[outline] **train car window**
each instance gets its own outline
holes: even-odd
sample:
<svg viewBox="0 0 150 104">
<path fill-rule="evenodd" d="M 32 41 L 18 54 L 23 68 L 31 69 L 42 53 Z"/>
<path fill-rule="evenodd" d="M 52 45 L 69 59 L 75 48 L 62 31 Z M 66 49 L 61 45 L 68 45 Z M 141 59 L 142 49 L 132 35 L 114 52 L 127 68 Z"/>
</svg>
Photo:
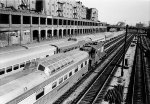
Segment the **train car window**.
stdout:
<svg viewBox="0 0 150 104">
<path fill-rule="evenodd" d="M 87 65 L 87 61 L 85 61 L 85 65 Z"/>
<path fill-rule="evenodd" d="M 57 70 L 54 69 L 50 72 L 53 73 Z"/>
<path fill-rule="evenodd" d="M 69 77 L 72 76 L 72 72 L 70 72 L 69 75 Z"/>
<path fill-rule="evenodd" d="M 41 65 L 39 65 L 38 68 L 38 70 L 44 71 L 45 69 L 45 67 Z"/>
<path fill-rule="evenodd" d="M 25 63 L 21 63 L 20 66 L 20 68 L 23 68 L 25 65 Z"/>
<path fill-rule="evenodd" d="M 78 70 L 78 69 L 77 67 L 75 70 L 75 74 Z"/>
<path fill-rule="evenodd" d="M 52 85 L 52 89 L 53 89 L 57 86 L 57 82 L 54 82 Z"/>
<path fill-rule="evenodd" d="M 19 65 L 17 64 L 18 65 L 14 65 L 13 70 L 15 70 L 19 69 Z"/>
<path fill-rule="evenodd" d="M 6 70 L 6 72 L 11 72 L 12 70 L 12 65 L 11 67 L 7 67 Z"/>
<path fill-rule="evenodd" d="M 65 75 L 64 78 L 65 81 L 67 79 L 67 75 Z"/>
<path fill-rule="evenodd" d="M 43 96 L 44 94 L 44 88 L 42 89 L 41 90 L 37 92 L 36 96 L 36 100 Z"/>
<path fill-rule="evenodd" d="M 5 68 L 1 69 L 0 70 L 0 75 L 6 74 L 5 73 Z"/>
<path fill-rule="evenodd" d="M 83 66 L 83 62 L 81 65 L 81 69 Z"/>
<path fill-rule="evenodd" d="M 63 77 L 59 79 L 59 83 L 60 85 L 63 81 Z"/>
</svg>

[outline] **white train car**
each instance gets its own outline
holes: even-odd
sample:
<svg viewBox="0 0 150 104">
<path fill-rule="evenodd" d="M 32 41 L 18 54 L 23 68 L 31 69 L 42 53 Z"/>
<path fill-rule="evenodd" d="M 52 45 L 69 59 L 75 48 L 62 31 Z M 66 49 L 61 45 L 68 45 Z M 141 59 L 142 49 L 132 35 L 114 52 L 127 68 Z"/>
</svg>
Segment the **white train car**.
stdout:
<svg viewBox="0 0 150 104">
<path fill-rule="evenodd" d="M 45 58 L 41 60 L 40 60 L 38 65 L 37 70 L 25 76 L 19 78 L 15 80 L 0 86 L 0 104 L 50 104 L 58 98 L 65 92 L 81 78 L 88 70 L 89 56 L 87 52 L 76 50 L 65 53 L 57 54 L 50 57 Z"/>
<path fill-rule="evenodd" d="M 27 64 L 28 66 L 31 62 L 34 63 L 37 59 L 42 58 L 44 58 L 55 54 L 56 52 L 56 48 L 52 46 L 49 45 L 49 46 L 34 48 L 29 49 L 21 50 L 10 52 L 6 53 L 8 52 L 6 52 L 2 54 L 0 54 L 0 79 L 7 76 L 11 75 L 15 73 L 23 70 L 26 66 Z"/>
<path fill-rule="evenodd" d="M 22 70 L 28 64 L 32 62 L 32 63 L 36 61 L 37 59 L 47 57 L 53 55 L 57 53 L 65 52 L 76 49 L 85 45 L 96 41 L 96 42 L 103 39 L 100 35 L 89 35 L 87 36 L 80 36 L 80 38 L 78 37 L 75 41 L 73 40 L 69 41 L 64 40 L 56 42 L 52 44 L 51 42 L 45 42 L 33 44 L 30 44 L 22 46 L 11 47 L 3 48 L 0 52 L 0 79 Z M 99 47 L 103 49 L 100 49 L 104 51 L 104 49 L 103 47 Z"/>
</svg>

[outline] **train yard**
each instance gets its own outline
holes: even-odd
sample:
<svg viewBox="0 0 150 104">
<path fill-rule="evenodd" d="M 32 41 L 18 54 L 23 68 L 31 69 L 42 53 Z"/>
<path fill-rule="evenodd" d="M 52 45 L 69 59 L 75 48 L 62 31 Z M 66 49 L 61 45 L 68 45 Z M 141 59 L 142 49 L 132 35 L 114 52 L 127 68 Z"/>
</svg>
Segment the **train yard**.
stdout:
<svg viewBox="0 0 150 104">
<path fill-rule="evenodd" d="M 122 66 L 121 66 L 123 54 L 124 54 L 123 49 L 123 42 L 124 38 L 123 35 L 121 35 L 115 38 L 106 41 L 105 46 L 104 46 L 106 50 L 105 50 L 107 54 L 98 64 L 93 67 L 92 66 L 92 71 L 89 72 L 72 87 L 63 95 L 53 103 L 56 104 L 105 104 L 106 102 L 119 104 L 123 102 L 123 103 L 128 104 L 149 104 L 149 97 L 150 99 L 149 90 L 150 86 L 149 85 L 149 79 L 150 77 L 148 73 L 149 73 L 149 55 L 147 52 L 150 47 L 149 46 L 149 41 L 146 37 L 145 35 L 129 34 L 127 40 L 126 51 L 126 59 L 129 59 L 125 62 L 124 71 L 125 69 L 124 73 L 127 75 L 121 76 L 121 70 Z M 120 86 L 121 90 L 116 88 L 116 86 Z M 116 80 L 117 79 L 116 83 L 117 85 L 114 84 L 114 79 Z M 118 91 L 112 90 L 115 89 L 120 90 L 119 94 Z M 107 95 L 108 92 L 111 92 L 111 95 Z M 130 66 L 129 64 L 130 61 Z M 119 73 L 120 75 L 117 74 Z M 112 96 L 111 98 L 109 97 Z"/>
<path fill-rule="evenodd" d="M 124 38 L 120 36 L 118 37 L 117 37 L 111 40 L 108 43 L 107 42 L 105 47 L 106 49 L 107 56 L 102 60 L 101 61 L 99 64 L 92 68 L 96 70 L 91 72 L 87 73 L 83 79 L 82 78 L 80 83 L 80 81 L 75 85 L 59 99 L 53 104 L 61 104 L 71 93 L 72 92 L 79 92 L 74 90 L 84 82 L 82 81 L 85 81 L 87 77 L 91 76 L 92 78 L 87 79 L 89 84 L 85 86 L 87 87 L 81 92 L 80 93 L 72 102 L 71 100 L 71 103 L 76 104 L 78 102 L 80 104 L 79 101 L 81 102 L 81 98 L 88 100 L 91 100 L 86 102 L 83 101 L 83 102 L 88 104 L 92 104 L 92 102 L 96 96 L 96 95 L 100 89 L 103 85 L 103 84 L 107 79 L 112 70 L 108 70 L 109 68 L 113 66 L 110 64 L 114 63 L 114 60 L 117 62 L 119 61 L 115 58 L 120 58 L 121 61 L 121 58 L 117 56 L 119 55 L 118 54 L 119 54 L 122 55 L 118 52 L 120 51 L 122 46 L 123 46 L 123 40 Z M 131 41 L 133 37 L 132 35 L 128 37 L 129 40 L 127 41 Z M 113 42 L 115 44 L 111 45 L 109 45 Z M 89 98 L 85 97 L 83 96 L 88 96 Z M 94 91 L 89 90 L 91 89 L 94 90 Z M 98 80 L 100 78 L 102 80 Z M 93 86 L 94 87 L 90 87 L 92 86 L 93 84 Z M 99 86 L 94 86 L 95 85 L 97 85 Z M 120 47 L 120 48 L 117 47 L 121 46 Z M 96 79 L 97 79 L 97 81 L 95 81 Z M 90 97 L 92 99 L 89 99 Z M 63 103 L 65 104 L 67 102 Z M 109 61 L 111 60 L 112 62 Z M 97 87 L 99 88 L 95 88 L 96 87 Z M 90 94 L 92 95 L 87 95 Z M 117 54 L 115 53 L 119 53 Z M 95 90 L 97 89 L 97 91 Z M 114 56 L 114 59 L 113 58 Z M 90 80 L 91 79 L 93 80 Z M 93 83 L 94 82 L 96 83 Z M 95 92 L 95 95 L 94 93 Z"/>
<path fill-rule="evenodd" d="M 109 1 L 103 2 L 103 0 L 92 1 L 74 0 L 8 0 L 0 0 L 0 104 L 150 104 L 150 24 L 148 7 L 150 6 L 148 1 L 140 2 L 142 1 L 133 1 L 131 0 L 127 2 Z M 99 15 L 101 18 L 99 21 Z"/>
<path fill-rule="evenodd" d="M 149 97 L 150 99 L 149 90 L 150 87 L 149 82 L 149 66 L 150 64 L 148 62 L 149 58 L 150 58 L 148 53 L 147 53 L 149 50 L 149 39 L 144 36 L 144 34 L 140 36 L 139 35 L 138 45 L 136 50 L 136 54 L 133 68 L 132 75 L 130 79 L 131 81 L 129 87 L 129 92 L 126 100 L 126 104 L 149 104 L 150 102 Z"/>
<path fill-rule="evenodd" d="M 38 59 L 36 63 L 34 62 L 25 64 L 29 66 L 24 66 L 23 70 L 15 73 L 10 74 L 6 74 L 6 76 L 2 76 L 4 73 L 1 72 L 0 88 L 4 88 L 8 89 L 9 86 L 13 81 L 14 85 L 13 87 L 17 86 L 24 77 L 25 84 L 22 84 L 24 90 L 26 93 L 19 92 L 22 94 L 12 100 L 11 96 L 6 104 L 24 104 L 25 102 L 29 102 L 26 104 L 43 104 L 41 103 L 48 104 L 107 104 L 111 103 L 118 104 L 150 104 L 150 87 L 149 83 L 150 75 L 149 67 L 150 69 L 150 54 L 149 56 L 150 48 L 150 41 L 145 34 L 133 33 L 128 33 L 125 39 L 125 32 L 117 32 L 118 36 L 105 35 L 105 37 L 96 35 L 95 36 L 91 35 L 77 37 L 73 37 L 68 39 L 54 42 L 47 42 L 32 44 L 21 46 L 16 46 L 16 49 L 6 51 L 6 49 L 0 51 L 3 58 L 3 54 L 11 54 L 21 52 L 23 52 L 19 54 L 24 54 L 23 51 L 30 54 L 40 48 L 45 50 L 46 53 L 43 53 L 44 57 L 37 57 Z M 40 84 L 33 87 L 29 88 L 25 83 L 31 83 L 38 79 Z M 27 76 L 35 75 L 31 81 L 26 81 Z M 2 98 L 4 91 L 0 90 L 1 94 L 1 102 L 7 102 Z M 11 90 L 18 91 L 22 91 L 14 89 L 22 89 L 21 86 Z M 50 52 L 47 47 L 54 50 Z M 47 68 L 41 65 L 48 65 Z M 34 98 L 35 95 L 36 100 L 30 100 Z M 64 74 L 68 70 L 70 71 L 66 74 Z M 126 38 L 126 46 L 124 42 Z M 39 64 L 42 62 L 43 60 L 43 64 Z M 74 68 L 71 70 L 72 66 Z M 41 88 L 43 89 L 41 93 Z M 121 63 L 124 62 L 124 64 Z"/>
</svg>

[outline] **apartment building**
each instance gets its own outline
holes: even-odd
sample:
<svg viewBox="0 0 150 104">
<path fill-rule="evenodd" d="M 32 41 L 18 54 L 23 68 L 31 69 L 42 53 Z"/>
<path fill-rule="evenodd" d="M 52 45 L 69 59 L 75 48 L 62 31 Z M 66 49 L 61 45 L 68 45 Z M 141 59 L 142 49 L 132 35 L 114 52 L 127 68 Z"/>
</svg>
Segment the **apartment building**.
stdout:
<svg viewBox="0 0 150 104">
<path fill-rule="evenodd" d="M 87 20 L 98 21 L 98 10 L 95 8 L 86 8 L 87 14 L 86 13 L 86 18 Z"/>
<path fill-rule="evenodd" d="M 96 9 L 88 9 L 81 2 L 73 0 L 21 0 L 17 0 L 19 1 L 15 0 L 13 1 L 18 3 L 14 4 L 12 3 L 14 2 L 7 3 L 7 1 L 5 0 L 0 0 L 0 3 L 4 5 L 3 7 L 0 7 L 0 20 L 1 18 L 0 25 L 1 28 L 0 33 L 0 47 L 17 44 L 24 44 L 41 41 L 54 38 L 60 38 L 64 37 L 69 36 L 84 34 L 95 33 L 99 32 L 106 31 L 106 26 L 102 26 L 104 25 L 98 21 L 98 13 Z M 6 8 L 4 7 L 8 7 L 8 3 L 10 7 L 11 5 L 15 9 Z M 90 12 L 86 10 L 91 10 Z M 23 5 L 22 3 L 24 3 L 24 7 Z M 9 0 L 12 1 L 14 0 Z"/>
</svg>

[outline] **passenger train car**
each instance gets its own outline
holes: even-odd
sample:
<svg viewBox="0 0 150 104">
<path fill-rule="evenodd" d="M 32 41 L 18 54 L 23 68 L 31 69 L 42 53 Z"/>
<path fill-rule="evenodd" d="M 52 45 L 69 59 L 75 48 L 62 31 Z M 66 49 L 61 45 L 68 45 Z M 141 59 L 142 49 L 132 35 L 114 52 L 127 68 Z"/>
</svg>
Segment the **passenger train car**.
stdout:
<svg viewBox="0 0 150 104">
<path fill-rule="evenodd" d="M 100 54 L 104 54 L 104 50 L 101 47 L 103 46 L 103 42 L 98 43 L 96 42 L 92 43 L 82 47 L 82 48 L 67 52 L 63 53 L 61 53 L 38 60 L 37 67 L 32 70 L 35 70 L 30 73 L 25 74 L 21 77 L 16 78 L 12 78 L 16 76 L 11 76 L 11 78 L 16 80 L 14 80 L 9 81 L 6 83 L 2 82 L 7 80 L 1 79 L 0 84 L 0 104 L 50 104 L 58 98 L 65 92 L 81 78 L 86 73 L 90 70 L 93 65 L 98 62 L 101 58 Z M 25 70 L 21 72 L 28 71 L 32 69 L 26 69 L 25 69 Z M 18 73 L 18 77 L 20 73 Z"/>
<path fill-rule="evenodd" d="M 37 60 L 41 58 L 47 57 L 55 54 L 56 52 L 56 48 L 52 46 L 45 46 L 47 47 L 34 48 L 22 50 L 6 53 L 0 54 L 0 79 L 2 78 L 10 75 L 23 70 L 26 67 L 28 67 L 26 66 L 30 64 L 28 63 L 35 63 L 36 61 Z"/>
<path fill-rule="evenodd" d="M 35 44 L 30 45 L 18 46 L 13 48 L 11 47 L 5 48 L 1 50 L 0 51 L 0 79 L 18 72 L 21 71 L 26 68 L 32 67 L 36 65 L 37 60 L 59 53 L 66 52 L 86 45 L 92 43 L 92 40 L 96 41 L 101 39 L 104 40 L 102 36 L 97 36 L 97 37 L 93 35 L 89 35 L 89 36 L 77 38 L 70 38 L 66 41 L 62 41 L 55 43 L 50 43 L 50 42 Z"/>
<path fill-rule="evenodd" d="M 46 104 L 49 98 L 50 101 L 49 104 L 57 98 L 66 91 L 75 83 L 81 78 L 83 74 L 85 74 L 88 70 L 88 68 L 89 56 L 87 52 L 76 50 L 65 53 L 62 53 L 51 56 L 46 58 L 39 61 L 37 69 L 33 72 L 25 76 L 24 76 L 12 81 L 0 86 L 0 104 Z"/>
</svg>

